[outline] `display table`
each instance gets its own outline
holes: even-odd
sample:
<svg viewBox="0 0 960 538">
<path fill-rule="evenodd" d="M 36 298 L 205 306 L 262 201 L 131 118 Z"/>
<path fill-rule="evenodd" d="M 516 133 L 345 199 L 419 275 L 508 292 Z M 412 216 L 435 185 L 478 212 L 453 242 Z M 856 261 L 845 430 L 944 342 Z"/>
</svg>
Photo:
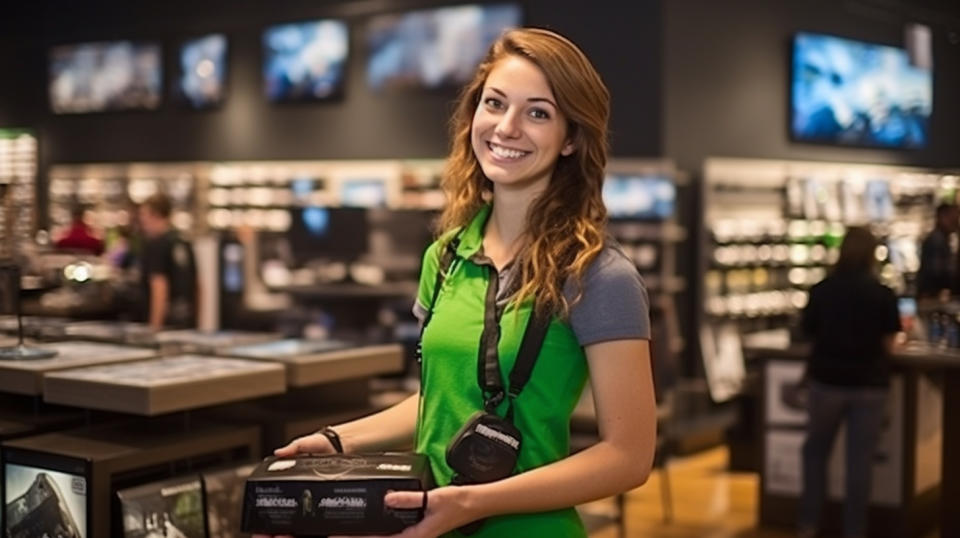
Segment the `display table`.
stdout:
<svg viewBox="0 0 960 538">
<path fill-rule="evenodd" d="M 404 366 L 403 348 L 400 344 L 358 345 L 342 341 L 324 340 L 282 340 L 273 342 L 226 348 L 219 351 L 219 355 L 230 356 L 274 362 L 285 365 L 287 375 L 287 384 L 291 387 L 303 387 L 371 376 L 399 372 Z"/>
<path fill-rule="evenodd" d="M 232 331 L 227 330 L 210 332 L 188 329 L 166 330 L 155 332 L 145 323 L 100 320 L 96 321 L 73 321 L 65 324 L 61 321 L 58 326 L 32 320 L 32 326 L 38 327 L 39 335 L 49 338 L 60 338 L 160 348 L 168 352 L 185 353 L 213 353 L 225 347 L 266 342 L 279 339 L 279 335 L 275 333 Z"/>
<path fill-rule="evenodd" d="M 112 363 L 122 363 L 147 359 L 157 356 L 156 350 L 90 342 L 57 342 L 32 344 L 32 346 L 57 351 L 57 356 L 49 359 L 22 361 L 8 361 L 0 360 L 0 391 L 26 395 L 39 395 L 43 393 L 43 379 L 46 374 L 66 369 Z"/>
<path fill-rule="evenodd" d="M 389 299 L 413 299 L 416 295 L 418 287 L 417 281 L 409 281 L 387 282 L 376 285 L 368 285 L 348 282 L 323 284 L 278 286 L 269 288 L 272 292 L 281 293 L 288 293 L 302 299 L 323 300 Z"/>
<path fill-rule="evenodd" d="M 273 341 L 280 337 L 277 333 L 250 332 L 225 330 L 225 331 L 206 332 L 195 330 L 166 330 L 156 333 L 154 339 L 157 344 L 166 348 L 174 348 L 183 353 L 192 353 L 213 354 L 225 348 Z"/>
<path fill-rule="evenodd" d="M 120 535 L 112 532 L 111 503 L 114 490 L 138 483 L 142 476 L 160 475 L 160 478 L 211 460 L 224 462 L 241 461 L 260 457 L 259 432 L 256 427 L 235 427 L 212 423 L 195 423 L 188 429 L 178 422 L 179 417 L 167 417 L 123 425 L 45 434 L 5 442 L 1 453 L 6 474 L 5 506 L 19 499 L 26 499 L 15 519 L 20 527 L 28 525 L 35 530 L 45 530 L 51 521 L 68 521 L 85 537 L 103 537 Z M 57 494 L 62 501 L 51 508 L 48 503 L 31 503 L 30 492 L 48 492 L 54 489 L 51 484 L 56 485 Z"/>
<path fill-rule="evenodd" d="M 342 423 L 377 411 L 370 403 L 369 377 L 396 372 L 403 368 L 403 347 L 397 344 L 359 345 L 350 342 L 330 340 L 283 340 L 275 342 L 230 348 L 220 351 L 224 355 L 259 360 L 281 365 L 286 368 L 286 381 L 290 391 L 283 395 L 211 410 L 209 415 L 217 420 L 250 421 L 260 425 L 263 435 L 263 443 L 268 449 L 283 445 L 294 437 L 313 432 L 325 425 Z"/>
<path fill-rule="evenodd" d="M 193 355 L 178 355 L 129 363 L 87 367 L 46 374 L 43 383 L 44 400 L 48 402 L 102 410 L 151 416 L 281 393 L 286 389 L 284 366 L 261 361 Z"/>
<path fill-rule="evenodd" d="M 29 337 L 58 337 L 63 334 L 63 330 L 70 322 L 68 318 L 63 318 L 36 316 L 23 316 L 22 321 L 24 336 Z M 18 332 L 18 322 L 16 316 L 5 315 L 0 317 L 0 332 L 6 333 L 10 335 L 16 335 Z"/>
<path fill-rule="evenodd" d="M 62 327 L 62 336 L 71 339 L 86 340 L 119 344 L 150 345 L 154 344 L 153 332 L 147 324 L 132 322 L 100 321 L 74 321 Z"/>
<path fill-rule="evenodd" d="M 960 499 L 960 466 L 946 454 L 956 454 L 960 445 L 960 353 L 935 349 L 923 344 L 910 344 L 897 352 L 892 360 L 894 367 L 888 402 L 887 420 L 875 453 L 870 512 L 870 536 L 924 536 L 940 524 L 942 536 L 960 536 L 960 521 L 955 502 L 939 500 Z M 802 445 L 805 438 L 806 411 L 791 395 L 801 379 L 809 352 L 809 346 L 795 344 L 785 349 L 765 348 L 745 348 L 746 355 L 763 360 L 763 461 L 761 469 L 760 523 L 767 525 L 795 526 L 797 505 L 802 486 Z M 824 529 L 840 530 L 841 519 L 844 445 L 842 433 L 834 446 L 829 466 L 828 503 L 824 511 Z"/>
</svg>

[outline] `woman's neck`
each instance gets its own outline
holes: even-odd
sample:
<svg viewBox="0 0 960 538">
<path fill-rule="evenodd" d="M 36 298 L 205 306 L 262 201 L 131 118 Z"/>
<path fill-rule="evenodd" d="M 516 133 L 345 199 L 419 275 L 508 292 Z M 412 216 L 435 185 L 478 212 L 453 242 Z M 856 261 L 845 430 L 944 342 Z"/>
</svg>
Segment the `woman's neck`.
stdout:
<svg viewBox="0 0 960 538">
<path fill-rule="evenodd" d="M 514 190 L 507 188 L 495 188 L 493 196 L 492 212 L 486 224 L 483 243 L 485 254 L 493 261 L 498 270 L 511 261 L 516 255 L 523 243 L 523 236 L 526 230 L 528 210 L 546 186 L 546 183 L 521 190 Z"/>
</svg>

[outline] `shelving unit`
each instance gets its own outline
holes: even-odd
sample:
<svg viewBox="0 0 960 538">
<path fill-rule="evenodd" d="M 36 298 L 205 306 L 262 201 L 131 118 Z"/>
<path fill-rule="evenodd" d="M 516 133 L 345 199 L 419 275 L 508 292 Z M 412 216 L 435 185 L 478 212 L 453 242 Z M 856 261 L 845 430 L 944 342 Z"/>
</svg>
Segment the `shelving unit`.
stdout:
<svg viewBox="0 0 960 538">
<path fill-rule="evenodd" d="M 171 224 L 181 232 L 191 237 L 202 224 L 205 207 L 203 197 L 197 195 L 204 189 L 209 167 L 206 163 L 132 163 L 59 164 L 49 167 L 49 199 L 48 206 L 51 237 L 55 239 L 70 225 L 72 205 L 78 202 L 89 206 L 88 223 L 96 229 L 106 230 L 131 225 L 137 217 L 132 211 L 134 204 L 139 204 L 158 191 L 166 192 L 172 203 Z"/>
<path fill-rule="evenodd" d="M 0 258 L 10 257 L 16 254 L 17 249 L 31 240 L 36 229 L 36 188 L 38 149 L 37 139 L 31 130 L 23 129 L 0 129 Z"/>
<path fill-rule="evenodd" d="M 627 255 L 633 259 L 647 287 L 652 309 L 661 324 L 654 328 L 660 332 L 654 340 L 658 342 L 666 336 L 667 350 L 671 356 L 681 353 L 686 345 L 680 330 L 676 307 L 678 295 L 686 291 L 688 282 L 677 271 L 677 247 L 689 237 L 686 228 L 679 224 L 676 210 L 677 188 L 686 185 L 686 176 L 676 169 L 673 163 L 667 160 L 613 159 L 607 165 L 607 177 L 604 196 L 610 215 L 608 228 L 610 233 L 621 245 Z M 634 188 L 628 186 L 633 181 Z"/>
<path fill-rule="evenodd" d="M 701 355 L 712 392 L 735 393 L 729 389 L 744 381 L 743 356 L 739 355 L 740 333 L 790 328 L 806 304 L 810 288 L 825 277 L 838 255 L 847 226 L 868 226 L 881 241 L 875 254 L 880 265 L 879 279 L 901 296 L 914 296 L 921 241 L 932 228 L 935 205 L 943 201 L 954 202 L 960 177 L 954 172 L 896 166 L 841 163 L 713 158 L 706 160 L 703 177 L 703 224 L 700 236 L 700 283 L 696 325 L 716 334 L 715 347 L 701 345 Z"/>
<path fill-rule="evenodd" d="M 933 225 L 933 210 L 940 201 L 954 201 L 959 178 L 955 173 L 906 167 L 834 163 L 729 159 L 714 159 L 706 161 L 704 179 L 704 216 L 702 270 L 704 315 L 709 319 L 735 319 L 744 329 L 784 327 L 806 304 L 808 288 L 820 281 L 839 256 L 839 248 L 848 225 L 868 225 L 881 242 L 877 250 L 881 281 L 901 295 L 913 295 L 921 242 Z"/>
</svg>

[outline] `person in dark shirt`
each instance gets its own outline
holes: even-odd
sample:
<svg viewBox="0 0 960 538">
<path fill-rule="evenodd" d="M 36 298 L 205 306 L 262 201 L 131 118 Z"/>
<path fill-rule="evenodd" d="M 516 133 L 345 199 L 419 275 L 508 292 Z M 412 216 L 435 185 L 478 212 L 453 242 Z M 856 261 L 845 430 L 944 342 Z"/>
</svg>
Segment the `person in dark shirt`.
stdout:
<svg viewBox="0 0 960 538">
<path fill-rule="evenodd" d="M 141 284 L 146 303 L 146 319 L 153 330 L 161 330 L 164 326 L 187 327 L 194 326 L 196 321 L 197 287 L 197 274 L 192 246 L 182 239 L 172 227 L 170 222 L 171 204 L 169 198 L 160 192 L 146 200 L 139 208 L 139 218 L 145 238 L 140 258 Z"/>
<path fill-rule="evenodd" d="M 814 341 L 807 368 L 809 385 L 807 437 L 803 449 L 803 488 L 799 518 L 800 536 L 815 536 L 825 495 L 827 463 L 836 435 L 842 422 L 846 422 L 846 457 L 844 521 L 844 537 L 866 537 L 867 510 L 871 486 L 872 453 L 880 434 L 885 411 L 889 376 L 889 356 L 893 348 L 895 335 L 901 328 L 896 296 L 890 289 L 880 284 L 875 275 L 875 250 L 878 242 L 867 228 L 850 227 L 844 239 L 839 258 L 830 275 L 811 289 L 809 300 L 802 317 L 802 329 Z"/>
<path fill-rule="evenodd" d="M 57 248 L 62 250 L 81 251 L 99 256 L 104 252 L 104 244 L 102 240 L 93 235 L 84 220 L 87 208 L 84 204 L 76 203 L 71 208 L 71 225 L 67 232 L 55 242 Z"/>
<path fill-rule="evenodd" d="M 917 297 L 922 298 L 937 298 L 946 290 L 947 293 L 953 292 L 957 284 L 957 246 L 958 242 L 956 234 L 960 225 L 960 209 L 954 204 L 941 204 L 936 211 L 936 224 L 934 229 L 924 240 L 921 246 L 920 267 L 917 276 Z"/>
</svg>

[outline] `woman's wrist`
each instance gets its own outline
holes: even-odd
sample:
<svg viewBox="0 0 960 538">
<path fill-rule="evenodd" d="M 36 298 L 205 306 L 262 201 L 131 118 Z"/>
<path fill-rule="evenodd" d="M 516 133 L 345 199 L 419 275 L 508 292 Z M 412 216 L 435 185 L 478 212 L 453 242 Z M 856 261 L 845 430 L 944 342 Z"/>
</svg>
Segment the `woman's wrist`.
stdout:
<svg viewBox="0 0 960 538">
<path fill-rule="evenodd" d="M 456 486 L 460 493 L 458 500 L 463 513 L 470 516 L 469 521 L 473 521 L 494 515 L 490 510 L 489 496 L 490 484 L 475 484 L 471 485 Z"/>
<path fill-rule="evenodd" d="M 328 425 L 323 428 L 316 433 L 325 437 L 329 442 L 335 453 L 342 454 L 346 452 L 338 432 Z"/>
</svg>

